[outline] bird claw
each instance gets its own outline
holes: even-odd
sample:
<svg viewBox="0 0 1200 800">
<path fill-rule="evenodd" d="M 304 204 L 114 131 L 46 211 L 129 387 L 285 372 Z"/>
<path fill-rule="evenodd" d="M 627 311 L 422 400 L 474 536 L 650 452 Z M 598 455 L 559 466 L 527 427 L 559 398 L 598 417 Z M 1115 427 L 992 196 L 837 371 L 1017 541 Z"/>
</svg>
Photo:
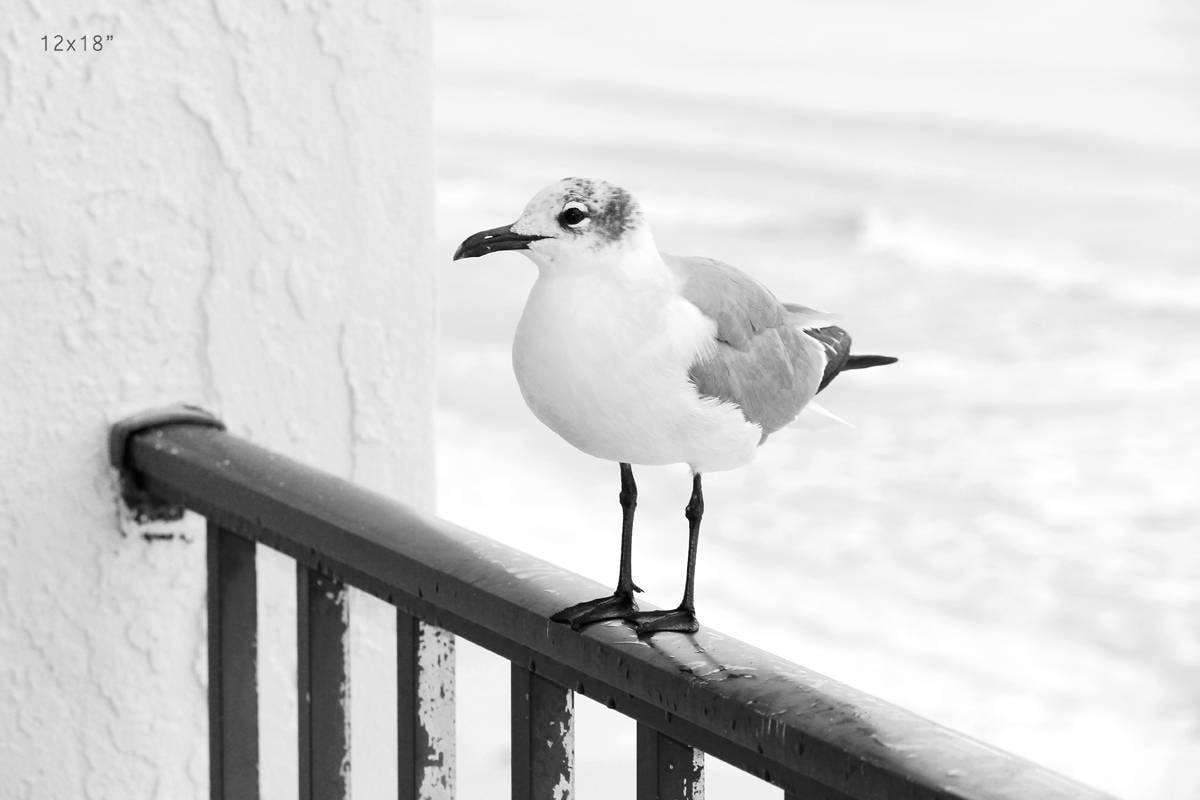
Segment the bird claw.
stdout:
<svg viewBox="0 0 1200 800">
<path fill-rule="evenodd" d="M 579 630 L 584 626 L 607 620 L 624 620 L 637 613 L 639 607 L 631 594 L 618 592 L 610 596 L 580 603 L 564 609 L 552 615 L 550 619 L 555 622 L 569 624 L 573 630 Z"/>
<path fill-rule="evenodd" d="M 636 613 L 624 618 L 629 622 L 633 624 L 636 632 L 639 637 L 661 632 L 695 633 L 699 628 L 699 624 L 693 611 L 681 608 L 663 611 L 651 611 Z"/>
</svg>

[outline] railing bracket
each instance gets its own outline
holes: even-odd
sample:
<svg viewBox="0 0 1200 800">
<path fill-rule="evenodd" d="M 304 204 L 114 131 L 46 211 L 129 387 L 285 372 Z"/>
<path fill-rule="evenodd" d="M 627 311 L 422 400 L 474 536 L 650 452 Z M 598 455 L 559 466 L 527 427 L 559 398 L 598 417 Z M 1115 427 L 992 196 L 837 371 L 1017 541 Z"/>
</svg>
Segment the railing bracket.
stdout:
<svg viewBox="0 0 1200 800">
<path fill-rule="evenodd" d="M 180 403 L 140 412 L 117 422 L 110 428 L 109 445 L 109 463 L 119 471 L 120 493 L 122 500 L 137 523 L 173 521 L 182 518 L 184 510 L 182 506 L 156 499 L 140 482 L 131 467 L 128 455 L 129 440 L 135 435 L 151 429 L 165 426 L 185 424 L 225 430 L 225 424 L 210 412 L 197 406 Z"/>
</svg>

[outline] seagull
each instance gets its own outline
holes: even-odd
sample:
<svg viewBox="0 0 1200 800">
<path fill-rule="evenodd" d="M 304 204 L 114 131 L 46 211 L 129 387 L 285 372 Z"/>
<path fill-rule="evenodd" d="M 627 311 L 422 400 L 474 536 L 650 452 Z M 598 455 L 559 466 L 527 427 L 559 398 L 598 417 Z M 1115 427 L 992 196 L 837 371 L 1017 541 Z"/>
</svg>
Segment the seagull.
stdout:
<svg viewBox="0 0 1200 800">
<path fill-rule="evenodd" d="M 701 479 L 703 473 L 733 469 L 748 464 L 768 437 L 795 421 L 800 413 L 840 372 L 895 363 L 893 356 L 850 355 L 851 336 L 819 311 L 779 301 L 764 286 L 732 266 L 710 258 L 674 256 L 659 251 L 640 203 L 626 190 L 602 180 L 565 178 L 537 192 L 514 223 L 470 235 L 454 252 L 454 261 L 506 250 L 521 250 L 539 269 L 514 337 L 511 359 L 524 402 L 541 422 L 583 453 L 619 463 L 622 516 L 620 565 L 614 594 L 569 606 L 550 617 L 575 629 L 606 620 L 629 621 L 640 636 L 667 631 L 691 633 L 699 629 L 694 600 L 696 553 L 704 504 Z M 685 511 L 689 540 L 684 594 L 678 607 L 668 610 L 639 611 L 631 563 L 633 520 L 638 495 L 631 465 L 688 464 L 693 487 Z"/>
</svg>

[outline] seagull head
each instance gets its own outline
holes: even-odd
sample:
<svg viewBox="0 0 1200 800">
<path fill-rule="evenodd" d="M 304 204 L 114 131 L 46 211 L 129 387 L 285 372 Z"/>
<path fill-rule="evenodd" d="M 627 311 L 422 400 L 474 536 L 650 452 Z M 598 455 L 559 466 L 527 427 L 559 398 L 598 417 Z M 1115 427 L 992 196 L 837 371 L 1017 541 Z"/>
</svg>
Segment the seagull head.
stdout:
<svg viewBox="0 0 1200 800">
<path fill-rule="evenodd" d="M 608 263 L 644 252 L 658 254 L 639 204 L 628 191 L 607 182 L 583 178 L 565 178 L 544 188 L 531 199 L 518 219 L 512 224 L 476 233 L 463 241 L 454 254 L 454 260 L 475 257 L 501 250 L 521 250 L 540 267 L 547 268 L 569 265 L 576 267 Z"/>
</svg>

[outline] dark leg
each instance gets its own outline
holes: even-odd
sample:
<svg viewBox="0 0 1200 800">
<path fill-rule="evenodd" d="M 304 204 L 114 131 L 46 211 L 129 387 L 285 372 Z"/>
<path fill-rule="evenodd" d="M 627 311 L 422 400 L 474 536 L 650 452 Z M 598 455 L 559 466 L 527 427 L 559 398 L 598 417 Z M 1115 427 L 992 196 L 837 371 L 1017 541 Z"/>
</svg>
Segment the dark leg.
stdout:
<svg viewBox="0 0 1200 800">
<path fill-rule="evenodd" d="M 619 575 L 616 590 L 611 596 L 576 604 L 556 613 L 551 617 L 552 621 L 570 624 L 573 629 L 577 630 L 588 624 L 611 619 L 624 619 L 638 610 L 633 593 L 641 590 L 633 583 L 631 566 L 633 522 L 637 501 L 637 490 L 630 463 L 620 463 L 621 489 L 619 498 L 622 509 L 622 533 Z"/>
<path fill-rule="evenodd" d="M 637 489 L 630 464 L 621 462 L 621 490 L 619 496 L 619 501 L 622 508 L 622 531 L 619 573 L 617 593 L 630 594 L 631 591 L 641 592 L 642 590 L 633 582 L 631 562 L 632 558 L 633 520 L 637 502 Z"/>
<path fill-rule="evenodd" d="M 689 524 L 689 540 L 687 570 L 683 598 L 679 606 L 674 610 L 642 612 L 630 616 L 629 620 L 634 623 L 639 636 L 664 631 L 671 631 L 689 633 L 695 632 L 700 627 L 695 615 L 694 600 L 694 581 L 697 549 L 700 525 L 704 509 L 701 475 L 697 472 L 693 478 L 693 488 L 690 500 L 685 510 L 685 515 Z"/>
</svg>

